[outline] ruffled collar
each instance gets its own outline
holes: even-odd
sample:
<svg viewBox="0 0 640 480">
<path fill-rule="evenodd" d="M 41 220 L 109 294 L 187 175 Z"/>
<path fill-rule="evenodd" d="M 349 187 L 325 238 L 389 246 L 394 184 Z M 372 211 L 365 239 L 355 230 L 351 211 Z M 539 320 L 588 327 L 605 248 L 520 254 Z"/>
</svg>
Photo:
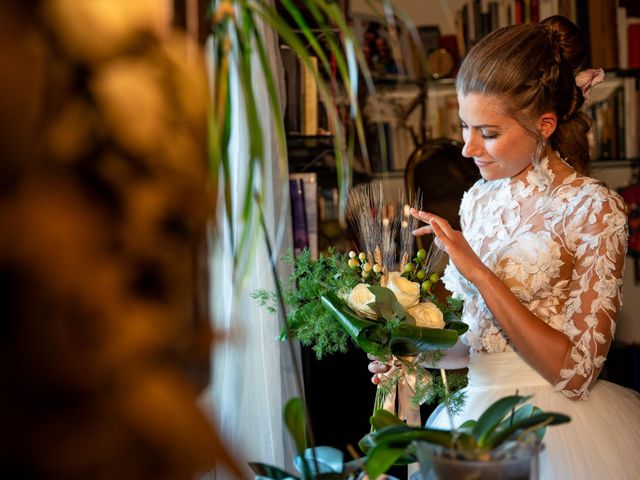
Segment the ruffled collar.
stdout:
<svg viewBox="0 0 640 480">
<path fill-rule="evenodd" d="M 547 191 L 553 183 L 555 175 L 550 166 L 549 156 L 546 156 L 529 168 L 524 178 L 513 177 L 515 178 L 505 179 L 510 188 L 512 195 L 524 196 L 528 196 L 537 191 L 541 193 Z"/>
</svg>

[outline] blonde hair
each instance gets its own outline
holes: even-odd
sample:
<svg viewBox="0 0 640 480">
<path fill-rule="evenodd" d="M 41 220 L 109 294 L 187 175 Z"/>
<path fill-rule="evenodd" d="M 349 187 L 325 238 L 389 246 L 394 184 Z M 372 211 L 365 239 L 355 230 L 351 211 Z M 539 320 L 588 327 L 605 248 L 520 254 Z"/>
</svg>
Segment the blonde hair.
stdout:
<svg viewBox="0 0 640 480">
<path fill-rule="evenodd" d="M 515 119 L 540 141 L 536 157 L 537 161 L 544 150 L 544 143 L 540 134 L 532 125 L 532 121 L 548 111 L 557 114 L 557 128 L 548 140 L 553 148 L 579 171 L 585 171 L 589 160 L 587 133 L 591 125 L 590 118 L 579 110 L 585 101 L 582 92 L 576 85 L 574 74 L 584 59 L 584 47 L 580 32 L 574 24 L 562 16 L 552 16 L 537 24 L 527 24 L 513 25 L 496 30 L 479 41 L 470 51 L 463 62 L 456 79 L 456 90 L 461 94 L 478 93 L 495 97 L 499 99 L 505 114 Z"/>
</svg>

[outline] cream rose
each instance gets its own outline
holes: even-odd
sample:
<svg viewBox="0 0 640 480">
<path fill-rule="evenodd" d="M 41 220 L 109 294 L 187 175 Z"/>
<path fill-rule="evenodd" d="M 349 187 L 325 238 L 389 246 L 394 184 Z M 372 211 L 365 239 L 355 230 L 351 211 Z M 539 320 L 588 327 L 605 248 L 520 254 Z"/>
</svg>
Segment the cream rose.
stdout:
<svg viewBox="0 0 640 480">
<path fill-rule="evenodd" d="M 417 326 L 422 327 L 443 329 L 445 325 L 444 317 L 442 311 L 433 303 L 428 301 L 419 303 L 416 305 L 407 309 L 407 313 L 415 319 Z"/>
<path fill-rule="evenodd" d="M 390 272 L 387 279 L 386 288 L 390 289 L 395 295 L 399 303 L 406 309 L 418 303 L 420 296 L 420 286 L 417 282 L 413 282 L 401 276 L 400 272 Z"/>
<path fill-rule="evenodd" d="M 353 288 L 349 294 L 347 301 L 350 308 L 360 315 L 372 319 L 378 319 L 376 312 L 372 308 L 367 305 L 370 303 L 375 302 L 375 295 L 368 289 L 369 285 L 365 283 L 360 283 Z"/>
</svg>

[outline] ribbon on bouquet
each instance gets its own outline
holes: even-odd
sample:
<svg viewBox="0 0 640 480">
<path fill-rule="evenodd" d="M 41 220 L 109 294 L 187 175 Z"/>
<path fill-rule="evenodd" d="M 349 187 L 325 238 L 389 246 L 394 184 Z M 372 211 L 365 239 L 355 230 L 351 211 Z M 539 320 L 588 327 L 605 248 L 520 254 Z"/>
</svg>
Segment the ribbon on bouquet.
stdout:
<svg viewBox="0 0 640 480">
<path fill-rule="evenodd" d="M 395 414 L 400 418 L 406 421 L 408 425 L 421 426 L 421 422 L 419 406 L 424 403 L 425 395 L 415 401 L 414 400 L 420 389 L 423 394 L 425 388 L 432 384 L 432 377 L 430 373 L 416 364 L 417 357 L 400 357 L 393 355 L 391 359 L 391 368 L 386 372 L 379 375 L 381 382 L 376 393 L 376 406 Z"/>
</svg>

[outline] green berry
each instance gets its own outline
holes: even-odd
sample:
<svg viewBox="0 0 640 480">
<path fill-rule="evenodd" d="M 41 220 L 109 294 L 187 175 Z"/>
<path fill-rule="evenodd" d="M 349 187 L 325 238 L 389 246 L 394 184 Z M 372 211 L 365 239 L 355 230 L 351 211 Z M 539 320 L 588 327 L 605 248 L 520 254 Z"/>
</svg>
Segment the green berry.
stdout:
<svg viewBox="0 0 640 480">
<path fill-rule="evenodd" d="M 369 263 L 365 263 L 363 266 L 363 271 L 370 272 L 373 268 L 373 266 Z"/>
<path fill-rule="evenodd" d="M 354 260 L 357 255 L 355 251 L 350 251 L 348 254 L 349 258 Z"/>
<path fill-rule="evenodd" d="M 421 281 L 425 279 L 426 275 L 424 270 L 419 270 L 416 274 L 416 279 Z"/>
<path fill-rule="evenodd" d="M 426 251 L 423 249 L 419 249 L 416 255 L 416 256 L 419 262 L 425 259 L 426 257 Z"/>
<path fill-rule="evenodd" d="M 375 265 L 374 263 L 373 269 L 374 273 L 380 273 L 382 270 L 382 266 L 380 264 L 376 263 Z"/>
<path fill-rule="evenodd" d="M 353 269 L 354 269 L 358 268 L 359 264 L 357 260 L 355 258 L 351 258 L 348 262 L 348 266 Z"/>
<path fill-rule="evenodd" d="M 421 288 L 423 292 L 427 292 L 431 289 L 432 285 L 433 285 L 431 281 L 427 280 L 426 280 L 421 284 Z"/>
<path fill-rule="evenodd" d="M 440 278 L 438 274 L 437 273 L 433 273 L 429 276 L 429 280 L 434 284 L 438 282 Z"/>
<path fill-rule="evenodd" d="M 414 266 L 412 262 L 408 262 L 405 266 L 404 268 L 404 272 L 412 272 L 414 268 Z"/>
<path fill-rule="evenodd" d="M 366 253 L 364 252 L 360 252 L 360 255 L 359 253 L 358 257 L 362 262 L 366 261 Z"/>
<path fill-rule="evenodd" d="M 365 279 L 369 277 L 369 272 L 365 270 L 363 270 L 361 276 L 362 274 L 362 278 L 366 278 Z"/>
</svg>

